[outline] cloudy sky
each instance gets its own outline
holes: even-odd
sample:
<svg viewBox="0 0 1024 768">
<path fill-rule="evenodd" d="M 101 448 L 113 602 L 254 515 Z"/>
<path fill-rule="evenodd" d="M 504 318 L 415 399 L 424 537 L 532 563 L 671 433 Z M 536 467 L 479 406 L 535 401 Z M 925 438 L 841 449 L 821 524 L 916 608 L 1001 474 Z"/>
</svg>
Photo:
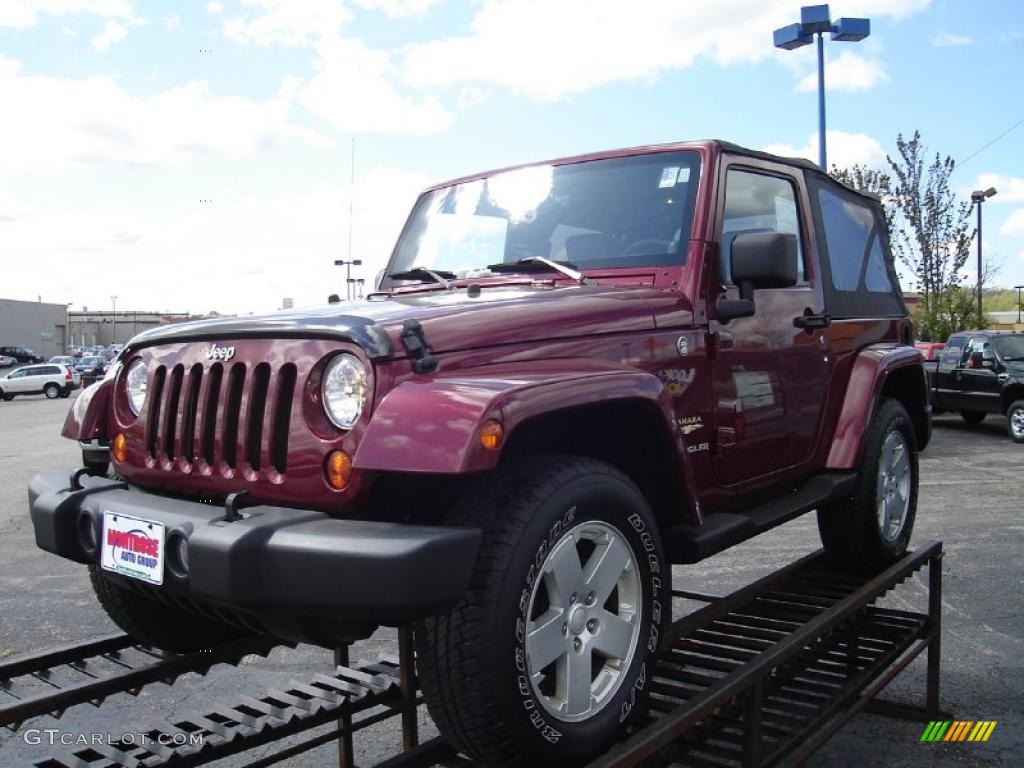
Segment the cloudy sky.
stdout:
<svg viewBox="0 0 1024 768">
<path fill-rule="evenodd" d="M 431 182 L 487 168 L 605 148 L 711 137 L 816 159 L 816 103 L 813 47 L 782 53 L 771 46 L 772 29 L 799 20 L 799 3 L 786 0 L 41 0 L 0 0 L 0 297 L 72 303 L 73 308 L 117 309 L 235 313 L 275 309 L 289 296 L 298 306 L 322 302 L 329 292 L 344 292 L 341 270 L 331 264 L 349 253 L 349 207 L 354 199 L 352 255 L 366 263 L 360 276 L 370 279 L 383 265 L 416 192 Z M 847 0 L 831 4 L 832 16 L 869 16 L 873 35 L 862 43 L 827 43 L 830 161 L 882 165 L 898 134 L 920 130 L 928 146 L 960 161 L 954 184 L 961 192 L 995 185 L 1000 193 L 985 206 L 985 254 L 1003 261 L 998 283 L 1024 284 L 1024 109 L 1020 94 L 1024 64 L 1024 22 L 1015 0 Z M 350 186 L 352 137 L 356 141 L 355 184 Z"/>
</svg>

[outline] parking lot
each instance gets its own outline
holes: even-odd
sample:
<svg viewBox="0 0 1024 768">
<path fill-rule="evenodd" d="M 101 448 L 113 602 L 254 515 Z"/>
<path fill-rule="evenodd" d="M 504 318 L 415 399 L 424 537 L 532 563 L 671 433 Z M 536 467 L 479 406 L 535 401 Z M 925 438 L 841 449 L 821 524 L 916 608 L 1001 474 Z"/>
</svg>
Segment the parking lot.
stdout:
<svg viewBox="0 0 1024 768">
<path fill-rule="evenodd" d="M 956 415 L 937 417 L 934 440 L 921 459 L 921 489 L 914 540 L 941 539 L 945 545 L 941 703 L 954 719 L 999 721 L 988 743 L 920 744 L 923 725 L 859 714 L 807 764 L 813 766 L 1017 766 L 1024 751 L 1024 641 L 1021 636 L 1024 625 L 1024 448 L 1008 439 L 1002 420 L 992 416 L 979 428 L 967 428 Z M 58 435 L 70 401 L 28 397 L 0 404 L 0 638 L 0 659 L 116 631 L 94 600 L 84 568 L 36 549 L 27 512 L 25 488 L 32 472 L 79 465 L 78 447 Z M 146 725 L 251 692 L 305 678 L 330 666 L 330 652 L 303 646 L 296 651 L 278 650 L 268 659 L 250 659 L 238 669 L 219 667 L 203 678 L 188 676 L 172 688 L 154 684 L 136 698 L 117 696 L 99 709 L 84 705 L 68 711 L 58 726 L 71 733 L 108 733 L 145 730 Z M 676 587 L 718 593 L 730 591 L 817 548 L 817 530 L 812 514 L 695 566 L 675 569 Z M 25 744 L 24 729 L 58 727 L 51 718 L 38 718 L 16 733 L 0 732 L 0 766 L 20 765 L 43 759 L 53 748 Z M 357 737 L 357 762 L 371 765 L 399 747 L 397 725 Z M 886 698 L 914 704 L 924 701 L 924 657 L 915 661 L 886 691 Z M 354 648 L 353 658 L 374 657 L 384 649 L 394 652 L 394 632 L 383 631 Z M 282 764 L 294 766 L 338 765 L 332 744 Z M 922 609 L 926 590 L 920 578 L 900 592 L 904 608 Z M 247 765 L 249 758 L 222 761 L 222 765 Z M 432 734 L 424 713 L 422 735 Z"/>
</svg>

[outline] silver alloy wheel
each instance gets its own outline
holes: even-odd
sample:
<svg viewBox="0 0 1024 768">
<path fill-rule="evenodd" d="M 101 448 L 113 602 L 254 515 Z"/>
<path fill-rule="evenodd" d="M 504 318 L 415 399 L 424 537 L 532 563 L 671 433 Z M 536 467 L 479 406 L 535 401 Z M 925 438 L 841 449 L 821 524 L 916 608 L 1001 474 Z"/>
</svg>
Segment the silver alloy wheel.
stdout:
<svg viewBox="0 0 1024 768">
<path fill-rule="evenodd" d="M 876 491 L 877 516 L 880 534 L 886 541 L 893 542 L 898 538 L 903 529 L 909 508 L 911 491 L 911 469 L 909 451 L 903 434 L 897 430 L 892 430 L 885 438 L 880 455 Z"/>
<path fill-rule="evenodd" d="M 528 672 L 534 694 L 550 715 L 561 721 L 578 722 L 594 716 L 612 699 L 620 687 L 634 657 L 640 632 L 643 596 L 634 553 L 628 541 L 615 527 L 601 521 L 589 521 L 573 527 L 550 549 L 534 583 L 528 608 L 525 641 Z"/>
<path fill-rule="evenodd" d="M 1024 407 L 1012 410 L 1009 419 L 1009 423 L 1013 436 L 1017 440 L 1024 440 Z"/>
</svg>

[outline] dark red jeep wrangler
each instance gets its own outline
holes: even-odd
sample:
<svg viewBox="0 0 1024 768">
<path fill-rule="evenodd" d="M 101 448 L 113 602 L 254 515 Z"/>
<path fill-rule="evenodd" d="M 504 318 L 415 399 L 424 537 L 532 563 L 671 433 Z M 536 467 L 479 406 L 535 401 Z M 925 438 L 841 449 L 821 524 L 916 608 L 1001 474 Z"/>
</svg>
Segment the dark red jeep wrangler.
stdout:
<svg viewBox="0 0 1024 768">
<path fill-rule="evenodd" d="M 83 444 L 84 470 L 37 475 L 28 489 L 38 546 L 89 566 L 94 591 L 114 621 L 144 642 L 184 652 L 248 631 L 327 645 L 366 637 L 379 626 L 416 622 L 418 672 L 433 718 L 458 748 L 491 766 L 576 764 L 604 750 L 639 708 L 671 605 L 672 565 L 696 562 L 814 509 L 826 549 L 856 566 L 875 567 L 903 553 L 914 525 L 918 454 L 931 435 L 925 376 L 900 292 L 878 203 L 831 180 L 814 166 L 711 141 L 613 151 L 469 177 L 429 189 L 417 200 L 376 292 L 363 302 L 302 311 L 189 323 L 147 331 L 131 341 L 102 382 L 81 394 L 68 417 L 63 434 Z"/>
</svg>

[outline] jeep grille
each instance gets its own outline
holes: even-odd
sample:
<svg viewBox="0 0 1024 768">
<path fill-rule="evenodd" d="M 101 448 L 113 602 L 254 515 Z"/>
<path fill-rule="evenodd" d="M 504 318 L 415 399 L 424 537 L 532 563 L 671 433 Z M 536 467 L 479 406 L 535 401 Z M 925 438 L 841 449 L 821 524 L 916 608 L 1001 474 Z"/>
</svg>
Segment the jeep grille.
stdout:
<svg viewBox="0 0 1024 768">
<path fill-rule="evenodd" d="M 180 363 L 171 367 L 160 365 L 153 372 L 146 419 L 145 438 L 147 454 L 154 460 L 165 459 L 171 463 L 182 461 L 192 464 L 200 460 L 213 469 L 224 463 L 233 470 L 243 464 L 254 471 L 271 467 L 282 475 L 287 467 L 289 426 L 297 372 L 295 364 L 286 363 L 274 370 L 267 361 L 252 365 L 242 362 L 227 364 L 217 362 L 209 365 L 196 363 L 187 369 Z"/>
</svg>

